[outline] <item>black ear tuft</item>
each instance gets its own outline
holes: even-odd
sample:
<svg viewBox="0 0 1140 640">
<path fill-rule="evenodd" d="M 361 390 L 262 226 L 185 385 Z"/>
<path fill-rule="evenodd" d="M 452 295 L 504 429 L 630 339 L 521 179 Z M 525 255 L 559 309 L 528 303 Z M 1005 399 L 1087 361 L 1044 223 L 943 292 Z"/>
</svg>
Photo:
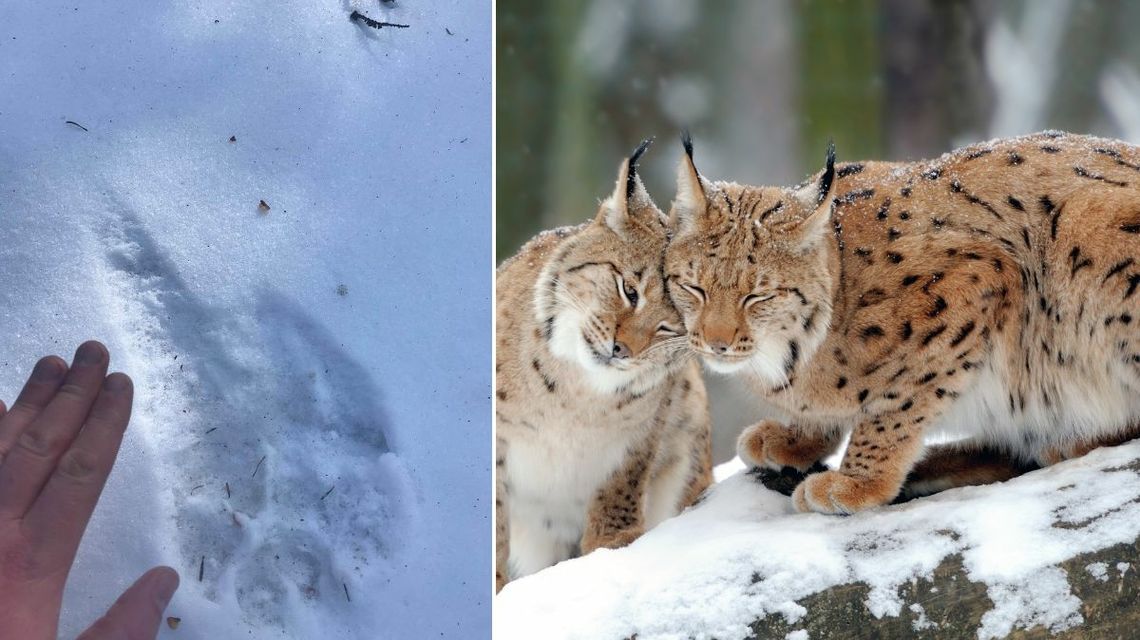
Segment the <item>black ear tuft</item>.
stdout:
<svg viewBox="0 0 1140 640">
<path fill-rule="evenodd" d="M 649 137 L 651 138 L 644 139 L 635 150 L 634 150 L 629 159 L 631 168 L 636 166 L 640 158 L 651 145 L 654 141 L 655 137 Z"/>
<path fill-rule="evenodd" d="M 685 152 L 691 161 L 693 157 L 693 144 L 691 135 L 687 128 L 681 131 L 681 139 Z"/>
<path fill-rule="evenodd" d="M 829 140 L 827 151 L 826 163 L 824 172 L 820 179 L 817 205 L 822 204 L 830 191 L 835 177 L 835 146 L 833 141 Z"/>
<path fill-rule="evenodd" d="M 654 137 L 644 139 L 631 155 L 628 162 L 629 166 L 627 175 L 626 190 L 626 196 L 627 200 L 632 197 L 636 186 L 636 174 L 637 164 L 640 158 L 653 143 Z"/>
</svg>

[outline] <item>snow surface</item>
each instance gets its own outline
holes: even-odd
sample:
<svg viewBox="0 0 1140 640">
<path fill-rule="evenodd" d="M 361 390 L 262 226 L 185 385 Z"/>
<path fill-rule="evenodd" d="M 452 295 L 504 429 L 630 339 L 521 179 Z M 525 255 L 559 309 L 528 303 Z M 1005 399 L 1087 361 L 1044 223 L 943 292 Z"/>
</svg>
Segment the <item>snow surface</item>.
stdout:
<svg viewBox="0 0 1140 640">
<path fill-rule="evenodd" d="M 912 604 L 907 608 L 915 615 L 915 619 L 912 624 L 912 628 L 917 631 L 920 631 L 934 628 L 937 626 L 928 619 L 925 613 L 924 607 L 918 602 Z"/>
<path fill-rule="evenodd" d="M 1085 568 L 1091 576 L 1099 581 L 1105 582 L 1109 579 L 1107 571 L 1107 563 L 1101 562 L 1089 563 Z"/>
<path fill-rule="evenodd" d="M 1140 474 L 1126 466 L 1140 460 L 1139 442 L 1103 450 L 999 484 L 951 490 L 931 497 L 844 517 L 794 513 L 788 498 L 765 488 L 743 472 L 716 484 L 703 502 L 653 529 L 630 546 L 619 550 L 600 550 L 508 584 L 495 600 L 495 638 L 705 638 L 736 639 L 748 637 L 750 622 L 777 613 L 794 626 L 808 611 L 797 601 L 833 586 L 861 581 L 871 588 L 865 604 L 875 617 L 898 616 L 904 605 L 898 589 L 913 580 L 928 577 L 946 557 L 959 553 L 969 580 L 984 584 L 994 607 L 983 615 L 977 634 L 983 640 L 1039 625 L 1057 632 L 1083 622 L 1066 573 L 1055 565 L 1074 556 L 1135 540 L 1140 534 Z M 921 624 L 937 626 L 922 614 Z"/>
<path fill-rule="evenodd" d="M 490 90 L 490 7 L 488 2 L 289 1 L 85 2 L 0 2 L 0 398 L 12 400 L 36 357 L 52 352 L 68 357 L 79 342 L 95 336 L 109 345 L 114 366 L 136 380 L 136 412 L 119 460 L 84 542 L 66 593 L 61 635 L 71 637 L 102 612 L 128 583 L 153 564 L 168 563 L 180 571 L 183 583 L 167 613 L 183 620 L 171 638 L 275 638 L 480 637 L 489 632 Z M 348 20 L 352 9 L 410 28 L 369 29 Z"/>
</svg>

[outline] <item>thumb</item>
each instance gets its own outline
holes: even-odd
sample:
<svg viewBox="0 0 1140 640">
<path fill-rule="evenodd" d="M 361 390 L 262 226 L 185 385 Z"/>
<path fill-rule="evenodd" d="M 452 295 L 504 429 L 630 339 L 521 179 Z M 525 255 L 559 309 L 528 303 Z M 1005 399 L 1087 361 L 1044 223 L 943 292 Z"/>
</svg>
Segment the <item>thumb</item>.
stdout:
<svg viewBox="0 0 1140 640">
<path fill-rule="evenodd" d="M 163 613 L 179 584 L 179 577 L 176 571 L 168 567 L 155 567 L 144 574 L 121 595 L 104 616 L 91 625 L 77 640 L 152 640 L 156 637 Z"/>
</svg>

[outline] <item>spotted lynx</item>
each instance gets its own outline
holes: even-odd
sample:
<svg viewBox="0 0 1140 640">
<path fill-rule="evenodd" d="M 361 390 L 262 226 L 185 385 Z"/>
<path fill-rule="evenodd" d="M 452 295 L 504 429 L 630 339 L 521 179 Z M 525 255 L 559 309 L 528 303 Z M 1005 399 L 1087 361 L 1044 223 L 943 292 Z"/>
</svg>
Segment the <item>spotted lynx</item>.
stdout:
<svg viewBox="0 0 1140 640">
<path fill-rule="evenodd" d="M 697 362 L 689 357 L 681 319 L 668 300 L 661 273 L 666 237 L 666 217 L 651 201 L 636 173 L 636 162 L 648 143 L 621 165 L 615 192 L 604 201 L 593 222 L 540 234 L 499 268 L 496 281 L 497 315 L 496 413 L 497 467 L 496 482 L 497 586 L 594 548 L 622 546 L 692 502 L 712 481 L 707 401 Z"/>
<path fill-rule="evenodd" d="M 935 160 L 907 164 L 857 163 L 835 165 L 833 149 L 824 170 L 799 188 L 762 188 L 707 180 L 698 173 L 687 141 L 671 221 L 676 231 L 665 256 L 670 295 L 683 315 L 691 343 L 712 370 L 744 375 L 760 394 L 787 412 L 789 424 L 765 421 L 745 429 L 737 444 L 742 459 L 756 466 L 807 468 L 836 449 L 845 430 L 852 434 L 840 468 L 809 475 L 792 494 L 797 510 L 846 514 L 892 501 L 908 476 L 921 485 L 923 473 L 970 475 L 954 463 L 982 459 L 984 471 L 999 479 L 1030 465 L 1052 463 L 1134 437 L 1140 409 L 1140 217 L 1140 149 L 1121 142 L 1053 132 L 969 146 Z M 973 436 L 955 448 L 924 452 L 923 435 L 935 431 Z"/>
</svg>

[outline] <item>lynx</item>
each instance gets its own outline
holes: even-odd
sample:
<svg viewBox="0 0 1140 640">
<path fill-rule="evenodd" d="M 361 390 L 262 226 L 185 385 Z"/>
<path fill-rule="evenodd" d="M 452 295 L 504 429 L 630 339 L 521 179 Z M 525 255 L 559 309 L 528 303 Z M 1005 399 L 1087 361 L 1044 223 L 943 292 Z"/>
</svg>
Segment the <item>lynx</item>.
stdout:
<svg viewBox="0 0 1140 640">
<path fill-rule="evenodd" d="M 738 454 L 752 466 L 807 468 L 836 449 L 844 431 L 851 435 L 839 469 L 810 474 L 793 492 L 794 507 L 803 512 L 850 513 L 892 501 L 909 476 L 916 485 L 970 483 L 970 461 L 981 460 L 981 475 L 998 480 L 1035 465 L 1046 465 L 1134 437 L 1140 410 L 1140 265 L 1140 150 L 1123 142 L 1051 132 L 969 146 L 931 161 L 900 164 L 868 162 L 836 165 L 831 147 L 824 170 L 796 188 L 755 187 L 707 180 L 696 169 L 687 139 L 670 220 L 675 234 L 666 251 L 668 289 L 686 324 L 691 346 L 713 371 L 745 375 L 759 394 L 786 412 L 789 424 L 767 420 L 746 428 L 738 440 Z M 936 432 L 971 436 L 955 447 L 924 451 L 923 436 Z"/>
<path fill-rule="evenodd" d="M 635 167 L 648 141 L 620 166 L 617 186 L 590 223 L 540 234 L 500 267 L 497 274 L 496 473 L 497 589 L 508 581 L 600 547 L 621 547 L 695 500 L 711 481 L 710 427 L 705 393 L 697 362 L 689 356 L 681 318 L 669 302 L 661 273 L 666 238 L 666 218 L 647 195 Z"/>
</svg>

